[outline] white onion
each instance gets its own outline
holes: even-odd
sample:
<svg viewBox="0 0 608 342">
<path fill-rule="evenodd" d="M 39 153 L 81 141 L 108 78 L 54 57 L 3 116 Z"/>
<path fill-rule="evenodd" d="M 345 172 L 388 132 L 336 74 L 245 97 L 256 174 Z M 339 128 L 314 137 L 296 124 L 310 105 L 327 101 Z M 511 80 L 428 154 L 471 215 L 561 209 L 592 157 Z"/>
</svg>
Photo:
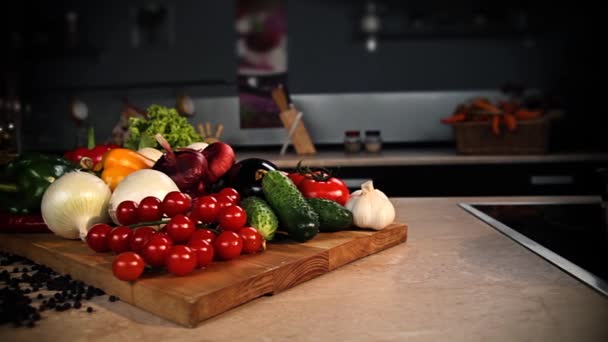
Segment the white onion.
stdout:
<svg viewBox="0 0 608 342">
<path fill-rule="evenodd" d="M 208 145 L 207 143 L 203 142 L 196 142 L 187 146 L 187 148 L 188 148 L 200 151 L 204 150 Z"/>
<path fill-rule="evenodd" d="M 99 177 L 86 172 L 74 171 L 64 175 L 50 185 L 43 195 L 41 203 L 41 214 L 49 229 L 59 236 L 70 239 L 85 238 L 89 227 L 95 224 L 109 221 L 107 210 L 111 192 L 109 188 Z"/>
<path fill-rule="evenodd" d="M 159 171 L 151 169 L 141 169 L 130 174 L 121 181 L 115 189 L 111 196 L 109 203 L 108 212 L 110 217 L 115 224 L 120 224 L 116 217 L 116 210 L 119 204 L 124 201 L 129 200 L 139 203 L 144 198 L 148 196 L 153 196 L 158 198 L 162 201 L 168 192 L 175 191 L 179 191 L 179 189 L 173 180 L 167 175 Z"/>
<path fill-rule="evenodd" d="M 149 147 L 144 147 L 146 148 L 139 149 L 137 152 L 142 155 L 154 161 L 156 161 L 162 157 L 164 153 L 157 149 Z"/>
</svg>

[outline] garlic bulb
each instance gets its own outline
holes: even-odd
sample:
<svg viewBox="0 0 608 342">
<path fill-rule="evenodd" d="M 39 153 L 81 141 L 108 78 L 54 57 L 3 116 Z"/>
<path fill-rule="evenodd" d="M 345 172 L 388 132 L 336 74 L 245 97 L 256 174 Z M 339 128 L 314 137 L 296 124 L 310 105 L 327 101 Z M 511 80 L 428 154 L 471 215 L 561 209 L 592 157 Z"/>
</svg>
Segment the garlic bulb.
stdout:
<svg viewBox="0 0 608 342">
<path fill-rule="evenodd" d="M 97 223 L 109 222 L 109 217 L 107 211 L 111 192 L 108 186 L 99 177 L 86 172 L 74 171 L 64 175 L 51 184 L 44 193 L 41 203 L 41 213 L 44 221 L 52 232 L 62 237 L 70 239 L 85 239 L 88 228 Z"/>
<path fill-rule="evenodd" d="M 373 188 L 373 183 L 371 180 L 361 184 L 361 190 L 353 192 L 345 207 L 351 211 L 353 215 L 353 222 L 355 226 L 362 228 L 371 228 L 377 230 L 383 229 L 395 220 L 395 210 L 393 205 L 385 194 L 381 191 Z"/>
</svg>

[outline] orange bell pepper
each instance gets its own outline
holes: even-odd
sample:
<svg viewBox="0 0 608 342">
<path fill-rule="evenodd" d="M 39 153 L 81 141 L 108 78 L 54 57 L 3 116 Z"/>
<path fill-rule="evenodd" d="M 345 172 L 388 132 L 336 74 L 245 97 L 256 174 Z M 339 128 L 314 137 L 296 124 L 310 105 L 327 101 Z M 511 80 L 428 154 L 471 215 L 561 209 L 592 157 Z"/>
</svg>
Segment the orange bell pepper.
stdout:
<svg viewBox="0 0 608 342">
<path fill-rule="evenodd" d="M 146 157 L 135 151 L 124 148 L 118 148 L 108 151 L 104 156 L 101 163 L 95 167 L 102 168 L 101 178 L 109 187 L 113 191 L 120 182 L 128 175 L 138 170 L 143 169 L 150 168 L 154 165 L 155 161 Z"/>
</svg>

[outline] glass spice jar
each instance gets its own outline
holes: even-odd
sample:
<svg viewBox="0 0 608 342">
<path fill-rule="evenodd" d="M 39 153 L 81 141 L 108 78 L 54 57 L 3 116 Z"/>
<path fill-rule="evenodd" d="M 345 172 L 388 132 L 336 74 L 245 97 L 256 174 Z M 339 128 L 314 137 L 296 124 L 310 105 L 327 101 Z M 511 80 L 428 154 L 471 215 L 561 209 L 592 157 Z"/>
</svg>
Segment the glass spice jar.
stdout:
<svg viewBox="0 0 608 342">
<path fill-rule="evenodd" d="M 350 131 L 345 131 L 344 140 L 344 144 L 345 152 L 350 153 L 356 153 L 360 151 L 362 142 L 361 140 L 360 131 L 352 130 L 348 130 Z"/>
<path fill-rule="evenodd" d="M 377 153 L 381 152 L 382 148 L 382 141 L 381 137 L 380 132 L 379 130 L 366 130 L 365 133 L 365 141 L 364 139 L 365 147 L 366 151 L 372 153 Z"/>
</svg>

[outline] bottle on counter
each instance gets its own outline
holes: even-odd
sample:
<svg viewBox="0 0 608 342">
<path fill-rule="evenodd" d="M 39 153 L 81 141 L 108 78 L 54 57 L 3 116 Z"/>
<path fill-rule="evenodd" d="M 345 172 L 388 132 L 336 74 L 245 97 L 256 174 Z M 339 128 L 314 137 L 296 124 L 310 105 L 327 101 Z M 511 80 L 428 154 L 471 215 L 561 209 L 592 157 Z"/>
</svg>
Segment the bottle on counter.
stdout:
<svg viewBox="0 0 608 342">
<path fill-rule="evenodd" d="M 345 152 L 348 153 L 356 153 L 360 151 L 362 142 L 361 140 L 360 131 L 352 130 L 347 130 L 349 131 L 345 131 L 344 140 L 344 144 Z"/>
<path fill-rule="evenodd" d="M 382 139 L 379 130 L 366 130 L 365 133 L 365 141 L 364 139 L 365 147 L 366 151 L 370 153 L 377 153 L 381 152 L 382 148 Z"/>
</svg>

